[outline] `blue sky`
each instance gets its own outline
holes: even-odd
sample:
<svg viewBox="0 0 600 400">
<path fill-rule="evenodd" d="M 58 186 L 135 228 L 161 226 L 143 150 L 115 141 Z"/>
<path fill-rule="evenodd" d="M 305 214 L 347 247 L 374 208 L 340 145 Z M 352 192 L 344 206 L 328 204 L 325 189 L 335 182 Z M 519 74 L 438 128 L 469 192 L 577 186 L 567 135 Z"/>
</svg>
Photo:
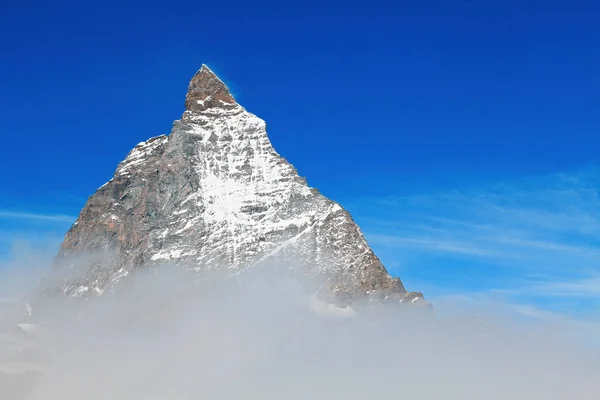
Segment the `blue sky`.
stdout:
<svg viewBox="0 0 600 400">
<path fill-rule="evenodd" d="M 594 2 L 534 1 L 427 1 L 409 2 L 309 2 L 167 2 L 10 2 L 0 12 L 1 79 L 0 102 L 0 168 L 4 171 L 0 194 L 0 258 L 10 258 L 26 242 L 51 253 L 89 195 L 111 176 L 117 164 L 137 142 L 169 131 L 173 120 L 181 115 L 186 87 L 191 75 L 205 62 L 226 81 L 241 104 L 267 121 L 274 147 L 297 167 L 312 185 L 350 209 L 390 271 L 402 277 L 409 289 L 421 290 L 430 296 L 454 295 L 495 296 L 520 305 L 574 315 L 589 315 L 600 300 L 600 203 L 597 198 L 600 110 L 600 6 Z"/>
</svg>

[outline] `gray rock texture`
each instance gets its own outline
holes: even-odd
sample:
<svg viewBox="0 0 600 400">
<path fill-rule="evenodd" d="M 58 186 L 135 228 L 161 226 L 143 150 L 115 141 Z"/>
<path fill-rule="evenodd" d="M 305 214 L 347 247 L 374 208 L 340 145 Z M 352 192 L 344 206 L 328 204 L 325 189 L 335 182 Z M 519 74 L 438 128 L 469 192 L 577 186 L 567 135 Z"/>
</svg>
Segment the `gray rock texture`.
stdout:
<svg viewBox="0 0 600 400">
<path fill-rule="evenodd" d="M 321 276 L 329 281 L 332 295 L 339 299 L 350 299 L 361 296 L 370 298 L 391 299 L 407 303 L 425 303 L 420 293 L 407 293 L 399 279 L 391 277 L 367 243 L 359 228 L 347 211 L 309 186 L 292 165 L 274 150 L 267 135 L 265 122 L 247 111 L 237 103 L 223 82 L 207 66 L 202 66 L 190 82 L 182 118 L 175 121 L 170 135 L 154 137 L 136 146 L 118 166 L 112 179 L 100 188 L 88 200 L 75 223 L 67 233 L 55 263 L 62 272 L 61 291 L 72 296 L 85 296 L 103 293 L 135 270 L 168 263 L 195 270 L 199 273 L 235 275 L 267 264 L 297 270 L 310 276 Z"/>
</svg>

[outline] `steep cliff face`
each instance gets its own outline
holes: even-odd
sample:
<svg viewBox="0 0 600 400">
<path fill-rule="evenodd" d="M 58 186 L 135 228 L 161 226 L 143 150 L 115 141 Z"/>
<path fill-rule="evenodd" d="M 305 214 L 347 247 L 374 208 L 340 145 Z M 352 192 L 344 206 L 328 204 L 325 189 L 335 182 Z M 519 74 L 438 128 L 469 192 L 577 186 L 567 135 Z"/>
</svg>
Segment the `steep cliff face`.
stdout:
<svg viewBox="0 0 600 400">
<path fill-rule="evenodd" d="M 177 264 L 197 271 L 233 275 L 264 264 L 293 268 L 309 275 L 327 277 L 334 295 L 345 298 L 365 295 L 411 302 L 423 301 L 420 294 L 407 294 L 400 280 L 391 277 L 371 249 L 349 213 L 338 204 L 326 198 L 299 176 L 295 168 L 274 150 L 267 135 L 265 122 L 247 111 L 237 103 L 223 82 L 205 65 L 191 79 L 185 103 L 186 109 L 181 119 L 175 121 L 170 135 L 155 137 L 137 145 L 118 166 L 113 177 L 90 198 L 66 236 L 56 260 L 57 267 L 64 272 L 63 292 L 70 295 L 100 294 L 136 269 L 167 263 Z"/>
</svg>

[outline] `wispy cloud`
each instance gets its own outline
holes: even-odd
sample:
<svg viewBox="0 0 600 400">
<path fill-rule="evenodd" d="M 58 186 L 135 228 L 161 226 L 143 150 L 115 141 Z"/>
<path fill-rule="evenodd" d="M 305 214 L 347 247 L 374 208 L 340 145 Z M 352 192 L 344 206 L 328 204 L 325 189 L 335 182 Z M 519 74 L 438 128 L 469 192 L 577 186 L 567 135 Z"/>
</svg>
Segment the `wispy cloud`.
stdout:
<svg viewBox="0 0 600 400">
<path fill-rule="evenodd" d="M 548 281 L 534 282 L 529 287 L 537 293 L 543 293 L 552 296 L 562 296 L 584 298 L 600 298 L 600 275 L 595 275 L 576 279 L 566 280 L 549 279 Z"/>
<path fill-rule="evenodd" d="M 58 214 L 54 214 L 34 213 L 30 212 L 10 211 L 0 210 L 0 219 L 12 219 L 31 220 L 35 220 L 55 222 L 73 222 L 77 219 L 75 216 Z"/>
<path fill-rule="evenodd" d="M 538 320 L 547 321 L 560 321 L 565 319 L 565 316 L 557 313 L 545 310 L 530 304 L 515 304 L 511 306 L 513 312 L 521 315 Z"/>
<path fill-rule="evenodd" d="M 436 279 L 446 294 L 452 286 L 456 292 L 505 291 L 517 304 L 525 297 L 533 299 L 536 305 L 549 303 L 552 296 L 589 301 L 591 297 L 600 302 L 600 168 L 591 168 L 571 174 L 558 174 L 529 178 L 466 190 L 359 201 L 350 207 L 365 232 L 367 238 L 384 260 L 395 260 L 403 268 L 396 272 L 404 278 L 421 283 Z M 526 312 L 533 310 L 534 305 L 528 305 L 520 310 Z"/>
<path fill-rule="evenodd" d="M 454 253 L 465 254 L 477 256 L 497 256 L 500 254 L 495 254 L 487 249 L 470 246 L 463 243 L 445 240 L 407 237 L 388 235 L 370 234 L 369 239 L 371 244 L 379 244 L 385 246 L 413 247 L 427 249 L 427 250 Z"/>
</svg>

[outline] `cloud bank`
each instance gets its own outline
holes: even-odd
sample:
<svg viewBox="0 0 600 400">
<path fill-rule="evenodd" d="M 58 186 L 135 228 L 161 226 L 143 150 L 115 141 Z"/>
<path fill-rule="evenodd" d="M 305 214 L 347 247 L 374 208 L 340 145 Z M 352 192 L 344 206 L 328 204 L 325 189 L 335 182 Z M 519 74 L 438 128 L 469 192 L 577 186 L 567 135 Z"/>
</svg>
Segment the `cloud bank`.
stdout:
<svg viewBox="0 0 600 400">
<path fill-rule="evenodd" d="M 394 306 L 337 308 L 323 300 L 316 301 L 300 277 L 278 274 L 267 268 L 236 279 L 191 279 L 191 274 L 167 266 L 156 271 L 144 271 L 100 297 L 84 300 L 38 301 L 20 296 L 35 280 L 30 273 L 25 280 L 17 271 L 31 270 L 30 260 L 14 260 L 11 269 L 0 277 L 5 299 L 18 298 L 2 304 L 0 398 L 9 400 L 142 399 L 363 399 L 367 398 L 472 399 L 595 399 L 600 391 L 598 349 L 575 341 L 568 331 L 573 328 L 558 323 L 522 322 L 485 303 L 470 308 L 460 301 L 448 301 L 435 307 L 453 309 L 460 318 L 403 310 Z M 34 325 L 20 322 L 25 299 L 32 304 Z M 17 369 L 31 368 L 41 372 L 24 375 Z"/>
</svg>

